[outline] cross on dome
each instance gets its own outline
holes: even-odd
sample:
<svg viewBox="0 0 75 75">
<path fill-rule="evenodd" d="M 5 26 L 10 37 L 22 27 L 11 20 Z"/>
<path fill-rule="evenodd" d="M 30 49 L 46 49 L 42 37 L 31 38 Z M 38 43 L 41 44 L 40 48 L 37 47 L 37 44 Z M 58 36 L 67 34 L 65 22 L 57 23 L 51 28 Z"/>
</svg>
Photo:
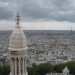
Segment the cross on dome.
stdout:
<svg viewBox="0 0 75 75">
<path fill-rule="evenodd" d="M 17 27 L 19 27 L 19 21 L 21 20 L 20 17 L 19 13 L 17 13 L 16 17 L 15 21 L 16 20 Z"/>
</svg>

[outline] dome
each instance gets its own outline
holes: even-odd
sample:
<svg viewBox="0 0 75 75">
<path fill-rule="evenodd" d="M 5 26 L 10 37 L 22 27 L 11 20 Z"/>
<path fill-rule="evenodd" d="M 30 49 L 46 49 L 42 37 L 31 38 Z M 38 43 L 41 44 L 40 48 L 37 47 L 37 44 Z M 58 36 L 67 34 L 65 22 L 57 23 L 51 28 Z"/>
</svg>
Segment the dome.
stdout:
<svg viewBox="0 0 75 75">
<path fill-rule="evenodd" d="M 68 66 L 66 66 L 63 71 L 63 73 L 69 73 L 69 69 L 66 67 Z"/>
<path fill-rule="evenodd" d="M 19 17 L 18 19 L 19 15 L 20 14 L 17 14 L 17 18 L 18 22 L 17 20 L 17 26 L 16 24 L 15 31 L 14 29 L 10 37 L 9 48 L 9 50 L 23 50 L 27 49 L 27 44 L 25 35 L 23 31 L 22 29 L 21 31 L 21 27 L 19 25 Z"/>
</svg>

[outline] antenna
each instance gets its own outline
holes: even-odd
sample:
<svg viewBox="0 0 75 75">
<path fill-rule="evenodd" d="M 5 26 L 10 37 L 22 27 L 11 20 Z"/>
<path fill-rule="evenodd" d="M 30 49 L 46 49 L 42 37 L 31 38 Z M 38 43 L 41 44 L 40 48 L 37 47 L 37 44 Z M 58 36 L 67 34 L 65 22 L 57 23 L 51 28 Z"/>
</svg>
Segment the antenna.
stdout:
<svg viewBox="0 0 75 75">
<path fill-rule="evenodd" d="M 71 28 L 71 34 L 72 32 L 72 26 Z"/>
</svg>

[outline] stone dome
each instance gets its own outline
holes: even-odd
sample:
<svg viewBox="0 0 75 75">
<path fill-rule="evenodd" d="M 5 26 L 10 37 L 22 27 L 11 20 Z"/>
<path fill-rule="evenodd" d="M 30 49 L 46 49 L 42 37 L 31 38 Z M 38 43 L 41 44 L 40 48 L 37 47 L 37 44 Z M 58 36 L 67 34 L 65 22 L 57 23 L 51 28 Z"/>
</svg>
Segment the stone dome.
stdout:
<svg viewBox="0 0 75 75">
<path fill-rule="evenodd" d="M 22 29 L 21 31 L 21 27 L 19 25 L 19 21 L 17 21 L 17 26 L 16 24 L 15 31 L 14 29 L 10 37 L 9 48 L 9 50 L 23 50 L 27 49 L 27 44 L 25 35 L 23 31 Z M 18 19 L 19 15 L 18 13 L 17 16 L 17 20 L 19 20 L 19 17 Z"/>
<path fill-rule="evenodd" d="M 63 71 L 63 73 L 69 73 L 69 69 L 66 67 L 68 66 L 66 66 Z"/>
</svg>

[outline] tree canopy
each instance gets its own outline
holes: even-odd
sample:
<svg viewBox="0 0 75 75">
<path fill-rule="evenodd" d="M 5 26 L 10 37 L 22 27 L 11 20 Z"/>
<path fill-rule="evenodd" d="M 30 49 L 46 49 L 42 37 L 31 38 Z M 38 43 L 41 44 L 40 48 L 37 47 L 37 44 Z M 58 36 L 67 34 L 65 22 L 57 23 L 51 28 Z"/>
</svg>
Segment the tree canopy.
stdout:
<svg viewBox="0 0 75 75">
<path fill-rule="evenodd" d="M 49 63 L 43 63 L 38 65 L 34 64 L 33 63 L 31 67 L 27 67 L 28 75 L 44 75 L 48 73 L 53 72 L 62 73 L 62 71 L 65 67 L 66 65 L 70 71 L 71 74 L 74 75 L 75 75 L 75 61 L 71 61 L 66 63 L 56 65 L 52 65 Z M 0 64 L 0 75 L 9 75 L 10 72 L 9 65 L 3 65 L 1 66 Z"/>
</svg>

